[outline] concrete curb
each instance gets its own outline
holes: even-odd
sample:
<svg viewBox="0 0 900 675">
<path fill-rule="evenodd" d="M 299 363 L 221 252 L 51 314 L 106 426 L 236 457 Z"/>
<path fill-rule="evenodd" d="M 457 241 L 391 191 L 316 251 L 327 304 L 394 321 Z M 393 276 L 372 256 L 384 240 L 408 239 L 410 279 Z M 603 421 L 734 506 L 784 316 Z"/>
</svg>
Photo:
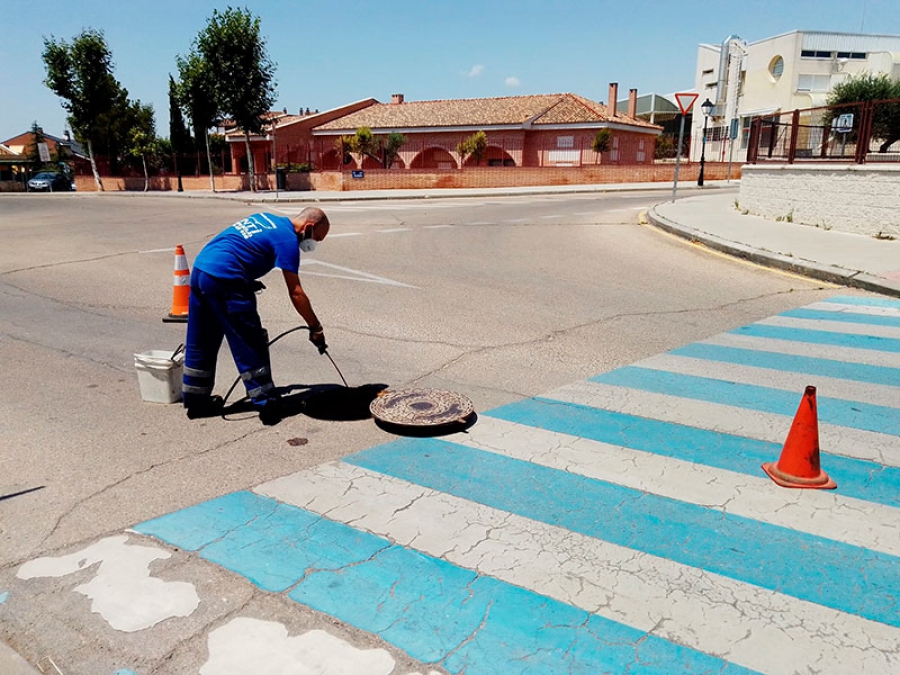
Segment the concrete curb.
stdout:
<svg viewBox="0 0 900 675">
<path fill-rule="evenodd" d="M 712 249 L 765 266 L 794 273 L 814 279 L 895 297 L 900 297 L 900 283 L 885 279 L 857 270 L 850 270 L 831 265 L 822 264 L 751 247 L 737 242 L 731 241 L 697 229 L 677 223 L 656 213 L 656 206 L 647 210 L 647 218 L 650 224 L 674 235 L 700 243 Z"/>
</svg>

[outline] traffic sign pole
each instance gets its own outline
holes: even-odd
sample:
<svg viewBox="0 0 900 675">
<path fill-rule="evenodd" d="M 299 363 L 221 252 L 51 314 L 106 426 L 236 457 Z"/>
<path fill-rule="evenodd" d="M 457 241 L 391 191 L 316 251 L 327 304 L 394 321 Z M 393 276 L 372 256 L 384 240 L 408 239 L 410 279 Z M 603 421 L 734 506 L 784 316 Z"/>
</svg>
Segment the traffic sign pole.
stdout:
<svg viewBox="0 0 900 675">
<path fill-rule="evenodd" d="M 676 157 L 676 162 L 672 196 L 672 202 L 676 201 L 677 187 L 679 173 L 685 123 L 685 118 L 700 95 L 696 93 L 675 93 L 675 98 L 681 114 L 681 118 Z"/>
</svg>

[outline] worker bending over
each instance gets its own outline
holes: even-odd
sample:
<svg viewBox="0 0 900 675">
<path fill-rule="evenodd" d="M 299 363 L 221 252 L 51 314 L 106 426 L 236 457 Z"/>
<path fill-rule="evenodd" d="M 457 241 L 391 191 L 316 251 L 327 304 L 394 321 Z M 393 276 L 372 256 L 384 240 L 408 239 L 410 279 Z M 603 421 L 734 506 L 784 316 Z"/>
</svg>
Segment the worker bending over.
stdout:
<svg viewBox="0 0 900 675">
<path fill-rule="evenodd" d="M 309 340 L 323 352 L 326 347 L 323 329 L 299 280 L 300 251 L 309 252 L 327 236 L 330 226 L 328 218 L 321 209 L 309 207 L 293 218 L 264 213 L 253 214 L 229 227 L 209 241 L 194 260 L 190 283 L 190 293 L 182 391 L 183 403 L 189 418 L 207 417 L 220 414 L 224 404 L 222 397 L 212 395 L 218 353 L 224 336 L 227 342 L 251 403 L 257 409 L 264 424 L 275 424 L 283 418 L 284 411 L 272 379 L 267 333 L 262 326 L 258 312 L 255 292 L 263 287 L 258 280 L 276 267 L 281 268 L 292 305 L 310 328 Z"/>
</svg>

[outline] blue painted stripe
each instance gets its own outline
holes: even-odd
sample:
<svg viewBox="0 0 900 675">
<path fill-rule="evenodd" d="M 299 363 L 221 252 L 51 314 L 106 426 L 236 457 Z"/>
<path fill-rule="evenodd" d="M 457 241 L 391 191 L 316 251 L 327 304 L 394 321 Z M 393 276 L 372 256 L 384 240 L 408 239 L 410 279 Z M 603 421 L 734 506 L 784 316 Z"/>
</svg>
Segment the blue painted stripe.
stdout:
<svg viewBox="0 0 900 675">
<path fill-rule="evenodd" d="M 823 301 L 833 303 L 854 305 L 880 307 L 900 309 L 900 301 L 879 297 L 834 296 Z"/>
<path fill-rule="evenodd" d="M 544 399 L 529 399 L 487 411 L 484 415 L 531 427 L 535 427 L 739 473 L 760 477 L 764 476 L 760 466 L 763 462 L 776 461 L 782 452 L 781 444 L 752 439 L 580 405 Z M 823 452 L 821 456 L 822 466 L 838 484 L 841 493 L 846 496 L 900 508 L 900 468 L 883 466 L 872 462 L 839 456 Z"/>
<path fill-rule="evenodd" d="M 778 316 L 793 318 L 851 323 L 895 327 L 900 327 L 900 316 L 888 316 L 848 312 L 836 312 L 820 310 L 814 310 L 803 308 L 799 308 L 783 312 Z"/>
<path fill-rule="evenodd" d="M 296 581 L 288 597 L 357 627 L 375 633 L 425 663 L 439 663 L 450 672 L 471 675 L 529 675 L 619 673 L 658 675 L 673 673 L 723 673 L 727 675 L 749 675 L 752 671 L 546 597 L 408 549 L 309 512 L 242 491 L 139 525 L 137 529 L 181 548 L 207 540 L 201 554 L 259 584 L 257 572 L 275 566 Z M 198 537 L 197 521 L 213 529 Z"/>
<path fill-rule="evenodd" d="M 885 367 L 804 356 L 778 353 L 701 343 L 694 343 L 667 352 L 674 355 L 768 369 L 791 372 L 891 386 L 900 387 L 900 368 Z"/>
<path fill-rule="evenodd" d="M 274 592 L 284 591 L 297 583 L 310 567 L 336 569 L 365 560 L 387 545 L 383 540 L 344 525 L 330 524 L 319 517 L 291 506 L 247 492 L 237 492 L 144 523 L 134 528 L 140 533 L 151 535 L 187 550 L 200 550 L 200 556 L 245 576 L 262 589 Z M 306 543 L 303 547 L 295 546 L 300 538 Z"/>
<path fill-rule="evenodd" d="M 590 381 L 697 400 L 723 404 L 770 413 L 794 416 L 802 399 L 803 392 L 792 392 L 755 385 L 738 383 L 697 376 L 631 366 L 627 366 L 589 379 Z M 821 396 L 817 395 L 819 421 L 846 427 L 900 436 L 900 408 L 876 405 Z"/>
<path fill-rule="evenodd" d="M 887 338 L 874 336 L 849 334 L 761 324 L 752 324 L 730 331 L 731 334 L 827 345 L 841 347 L 891 352 L 900 352 L 900 339 Z"/>
<path fill-rule="evenodd" d="M 506 511 L 704 570 L 900 628 L 900 613 L 894 591 L 900 584 L 900 558 L 683 502 L 434 439 L 403 439 L 353 455 L 343 461 Z"/>
</svg>

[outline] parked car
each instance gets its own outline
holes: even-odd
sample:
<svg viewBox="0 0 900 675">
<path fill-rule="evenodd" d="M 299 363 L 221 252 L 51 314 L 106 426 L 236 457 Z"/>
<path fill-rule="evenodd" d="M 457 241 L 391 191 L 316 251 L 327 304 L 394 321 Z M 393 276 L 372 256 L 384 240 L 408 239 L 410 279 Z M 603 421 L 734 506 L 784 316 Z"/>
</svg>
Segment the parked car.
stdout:
<svg viewBox="0 0 900 675">
<path fill-rule="evenodd" d="M 27 187 L 29 191 L 48 191 L 52 192 L 71 191 L 73 188 L 72 180 L 60 172 L 40 172 L 27 182 Z"/>
</svg>

